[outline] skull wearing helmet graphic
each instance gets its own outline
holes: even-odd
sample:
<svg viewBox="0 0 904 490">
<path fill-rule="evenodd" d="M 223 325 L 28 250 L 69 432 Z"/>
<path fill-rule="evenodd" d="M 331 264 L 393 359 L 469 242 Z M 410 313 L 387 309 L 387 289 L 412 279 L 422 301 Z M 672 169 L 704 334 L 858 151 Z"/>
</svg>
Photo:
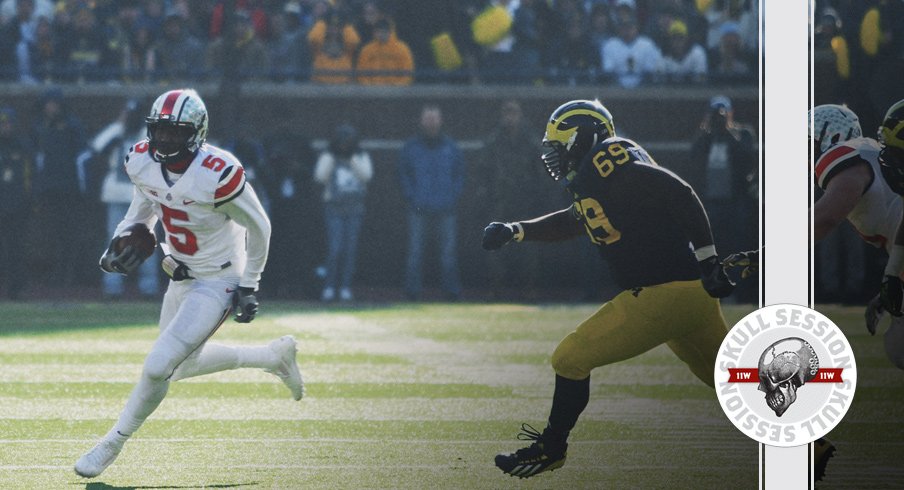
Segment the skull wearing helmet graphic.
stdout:
<svg viewBox="0 0 904 490">
<path fill-rule="evenodd" d="M 797 390 L 808 381 L 814 378 L 819 368 L 819 360 L 813 347 L 807 342 L 800 338 L 792 337 L 775 342 L 766 349 L 760 357 L 759 364 L 759 378 L 760 382 L 758 389 L 766 393 L 765 398 L 768 406 L 780 417 L 797 399 Z"/>
</svg>

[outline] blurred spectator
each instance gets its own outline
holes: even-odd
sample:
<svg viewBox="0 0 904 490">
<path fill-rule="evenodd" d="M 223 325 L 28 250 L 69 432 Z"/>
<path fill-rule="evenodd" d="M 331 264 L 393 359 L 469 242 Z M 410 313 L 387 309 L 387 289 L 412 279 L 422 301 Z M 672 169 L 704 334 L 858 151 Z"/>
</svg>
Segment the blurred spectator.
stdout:
<svg viewBox="0 0 904 490">
<path fill-rule="evenodd" d="M 151 81 L 156 73 L 157 65 L 153 33 L 149 24 L 145 22 L 137 22 L 133 27 L 128 42 L 124 47 L 123 53 L 122 74 L 123 79 L 127 81 L 146 82 Z"/>
<path fill-rule="evenodd" d="M 564 20 L 564 37 L 558 50 L 559 54 L 556 58 L 557 62 L 556 66 L 559 80 L 564 80 L 570 85 L 593 82 L 600 69 L 600 51 L 588 30 L 589 24 L 583 16 L 570 16 Z"/>
<path fill-rule="evenodd" d="M 472 20 L 486 2 L 485 0 L 440 0 L 428 2 L 421 0 L 395 0 L 384 5 L 384 11 L 395 20 L 395 26 L 398 37 L 408 44 L 419 69 L 417 76 L 418 80 L 435 80 L 439 74 L 445 80 L 477 82 L 478 65 L 477 53 L 480 47 L 475 44 L 471 25 Z M 462 65 L 448 71 L 438 71 L 443 69 L 437 62 L 431 41 L 444 34 L 451 39 L 461 58 Z"/>
<path fill-rule="evenodd" d="M 595 3 L 590 13 L 589 28 L 589 34 L 592 40 L 592 47 L 595 49 L 596 53 L 600 53 L 603 45 L 612 35 L 610 21 L 610 15 L 608 6 L 604 4 Z"/>
<path fill-rule="evenodd" d="M 751 76 L 752 70 L 742 50 L 741 40 L 737 24 L 731 22 L 727 22 L 721 25 L 721 36 L 717 51 L 713 57 L 711 73 L 722 79 L 732 79 L 745 78 Z"/>
<path fill-rule="evenodd" d="M 757 197 L 748 192 L 752 181 L 747 178 L 757 169 L 757 156 L 752 132 L 744 126 L 735 123 L 731 100 L 723 96 L 717 96 L 712 98 L 693 143 L 690 156 L 702 162 L 702 169 L 698 164 L 693 170 L 700 173 L 697 181 L 703 184 L 695 186 L 707 212 L 715 239 L 725 251 L 748 250 L 756 247 L 756 209 Z M 735 298 L 750 301 L 741 290 L 746 287 L 740 284 Z"/>
<path fill-rule="evenodd" d="M 688 35 L 687 26 L 682 20 L 674 20 L 668 30 L 668 43 L 663 54 L 663 72 L 670 81 L 683 81 L 702 82 L 706 80 L 707 70 L 707 58 L 705 50 L 699 44 L 691 44 Z"/>
<path fill-rule="evenodd" d="M 358 83 L 366 85 L 409 85 L 413 82 L 414 64 L 412 54 L 407 44 L 397 38 L 388 20 L 382 19 L 376 23 L 374 31 L 374 40 L 363 46 L 358 57 L 356 66 Z"/>
<path fill-rule="evenodd" d="M 100 192 L 100 200 L 106 207 L 106 236 L 114 237 L 115 228 L 123 219 L 132 200 L 134 187 L 125 170 L 125 158 L 132 146 L 146 137 L 146 130 L 143 114 L 136 111 L 138 102 L 130 99 L 119 114 L 117 119 L 99 131 L 91 141 L 87 150 L 98 157 L 98 163 L 104 166 L 105 173 Z M 136 272 L 138 289 L 142 296 L 153 297 L 159 293 L 159 252 L 155 250 L 155 256 L 143 262 Z M 123 297 L 125 290 L 126 276 L 119 274 L 105 274 L 98 271 L 102 277 L 102 289 L 104 297 L 114 299 Z"/>
<path fill-rule="evenodd" d="M 26 285 L 28 278 L 26 272 L 26 253 L 29 248 L 22 238 L 28 236 L 28 227 L 31 220 L 31 211 L 30 180 L 32 156 L 29 145 L 25 142 L 14 110 L 9 107 L 0 107 L 0 231 L 0 286 L 7 298 L 17 299 Z"/>
<path fill-rule="evenodd" d="M 28 70 L 29 74 L 26 78 L 30 78 L 34 81 L 47 83 L 53 80 L 59 71 L 60 59 L 60 44 L 62 41 L 57 38 L 53 28 L 49 20 L 44 17 L 39 17 L 35 33 L 35 40 L 30 46 L 30 52 L 29 56 L 30 66 Z"/>
<path fill-rule="evenodd" d="M 814 85 L 815 99 L 814 105 L 839 102 L 844 100 L 843 92 L 851 76 L 851 63 L 850 50 L 842 29 L 842 21 L 837 12 L 831 8 L 825 8 L 818 17 L 814 37 L 814 79 L 819 81 Z"/>
<path fill-rule="evenodd" d="M 758 14 L 759 10 L 758 5 L 760 0 L 716 0 L 710 2 L 709 7 L 703 12 L 709 26 L 709 30 L 707 35 L 706 48 L 711 51 L 718 48 L 724 33 L 723 28 L 725 24 L 732 24 L 738 38 L 739 49 L 746 53 L 755 53 L 758 48 L 759 37 Z"/>
<path fill-rule="evenodd" d="M 39 16 L 34 15 L 34 0 L 17 0 L 15 4 L 15 15 L 0 27 L 0 69 L 0 79 L 14 80 L 27 83 L 31 83 L 35 81 L 31 75 L 31 65 L 30 58 L 32 47 L 35 41 L 35 37 Z"/>
<path fill-rule="evenodd" d="M 0 24 L 4 24 L 18 15 L 16 10 L 20 8 L 20 3 L 25 3 L 29 4 L 28 8 L 31 10 L 33 19 L 40 17 L 44 17 L 52 20 L 54 15 L 55 5 L 51 0 L 3 0 L 0 3 Z"/>
<path fill-rule="evenodd" d="M 270 76 L 270 63 L 267 49 L 262 41 L 258 39 L 250 17 L 242 13 L 236 13 L 232 19 L 232 31 L 210 42 L 207 48 L 206 60 L 208 73 L 222 76 L 227 73 L 234 73 L 241 80 L 259 80 Z"/>
<path fill-rule="evenodd" d="M 96 260 L 86 259 L 83 252 L 92 249 L 93 237 L 88 223 L 87 180 L 87 169 L 77 166 L 78 157 L 86 142 L 80 120 L 69 113 L 61 92 L 57 89 L 49 89 L 41 98 L 38 112 L 39 118 L 34 129 L 35 155 L 35 169 L 32 185 L 33 195 L 36 201 L 37 211 L 34 225 L 40 236 L 35 244 L 42 252 L 33 255 L 41 258 L 41 265 L 35 268 L 39 271 L 43 268 L 45 279 L 49 279 L 51 274 L 55 283 L 63 286 L 74 286 L 78 274 L 86 274 L 81 277 L 96 277 Z M 90 276 L 85 268 L 90 264 Z"/>
<path fill-rule="evenodd" d="M 617 23 L 617 37 L 610 38 L 603 46 L 601 52 L 601 60 L 603 72 L 612 77 L 623 87 L 632 88 L 639 85 L 658 72 L 660 68 L 662 56 L 659 49 L 652 40 L 639 34 L 636 18 L 630 17 Z"/>
<path fill-rule="evenodd" d="M 517 55 L 514 51 L 514 47 L 517 41 L 514 26 L 514 20 L 521 5 L 520 0 L 489 0 L 485 9 L 473 20 L 472 27 L 475 41 L 483 47 L 483 51 L 480 63 L 480 72 L 483 79 L 490 82 L 510 81 L 515 77 L 519 77 L 519 71 L 524 65 L 519 66 L 519 61 Z M 525 60 L 526 63 L 537 60 Z M 529 29 L 533 26 L 525 26 Z"/>
<path fill-rule="evenodd" d="M 310 50 L 301 25 L 298 4 L 288 3 L 284 11 L 271 16 L 270 37 L 268 48 L 272 71 L 273 80 L 278 82 L 300 80 L 304 81 L 309 79 L 312 61 Z"/>
<path fill-rule="evenodd" d="M 184 29 L 184 19 L 176 14 L 166 16 L 162 26 L 162 36 L 154 44 L 153 50 L 157 66 L 157 76 L 165 81 L 193 80 L 198 78 L 204 69 L 203 60 L 204 46 Z"/>
<path fill-rule="evenodd" d="M 422 110 L 420 118 L 420 133 L 405 142 L 399 156 L 399 175 L 402 193 L 408 207 L 409 238 L 405 288 L 408 299 L 419 300 L 422 292 L 422 264 L 425 241 L 428 234 L 438 236 L 442 287 L 449 300 L 457 300 L 462 296 L 457 257 L 457 205 L 463 189 L 465 169 L 463 158 L 456 142 L 442 132 L 442 112 L 437 105 L 425 105 Z"/>
<path fill-rule="evenodd" d="M 319 249 L 321 235 L 310 231 L 320 228 L 313 224 L 321 218 L 319 202 L 312 177 L 312 170 L 316 157 L 309 139 L 300 133 L 297 128 L 277 128 L 268 132 L 264 144 L 266 162 L 259 180 L 270 199 L 269 215 L 272 225 L 272 232 L 268 262 L 275 265 L 269 268 L 267 273 L 268 283 L 272 285 L 276 295 L 286 298 L 299 299 L 303 292 L 310 294 L 320 294 L 319 288 L 315 293 L 311 288 L 310 272 L 314 266 L 313 251 Z M 300 250 L 309 252 L 299 254 Z"/>
<path fill-rule="evenodd" d="M 697 9 L 694 1 L 678 0 L 657 0 L 655 9 L 649 9 L 643 32 L 649 37 L 665 52 L 669 43 L 670 29 L 675 21 L 680 21 L 685 24 L 688 38 L 690 45 L 698 44 L 705 49 L 708 31 L 708 24 L 705 18 Z"/>
<path fill-rule="evenodd" d="M 548 210 L 550 181 L 539 158 L 542 153 L 537 135 L 526 127 L 520 102 L 508 99 L 501 105 L 498 123 L 485 142 L 481 160 L 480 173 L 485 177 L 480 180 L 481 207 L 490 219 L 503 219 L 507 221 L 538 215 Z M 507 250 L 505 254 L 486 254 L 486 270 L 490 279 L 491 294 L 499 294 L 516 284 L 519 291 L 529 291 L 535 289 L 540 271 L 540 257 L 541 247 L 522 247 L 517 250 Z"/>
<path fill-rule="evenodd" d="M 359 233 L 365 212 L 365 200 L 367 184 L 373 176 L 373 168 L 369 154 L 360 148 L 356 129 L 348 124 L 343 124 L 336 128 L 328 149 L 319 156 L 314 173 L 314 179 L 323 186 L 324 215 L 327 239 L 326 275 L 324 287 L 321 296 L 322 302 L 335 300 L 338 287 L 338 298 L 343 301 L 353 300 L 352 285 L 356 269 L 357 251 Z"/>
<path fill-rule="evenodd" d="M 352 79 L 354 54 L 359 46 L 360 38 L 352 25 L 344 22 L 338 13 L 332 12 L 323 19 L 317 21 L 308 34 L 308 41 L 314 54 L 312 80 L 319 83 L 340 84 L 350 83 Z"/>
<path fill-rule="evenodd" d="M 165 4 L 165 0 L 142 0 L 142 12 L 140 16 L 143 22 L 147 23 L 150 27 L 151 32 L 156 34 L 163 31 L 166 18 L 168 16 Z M 169 15 L 175 15 L 184 19 L 184 18 L 174 12 Z"/>
<path fill-rule="evenodd" d="M 360 11 L 354 26 L 360 37 L 363 46 L 374 40 L 376 27 L 379 21 L 385 19 L 385 15 L 381 10 L 379 4 L 376 0 L 365 0 L 360 6 Z"/>
<path fill-rule="evenodd" d="M 224 34 L 226 11 L 227 6 L 234 6 L 234 13 L 237 17 L 240 16 L 247 18 L 254 33 L 260 39 L 267 39 L 269 34 L 268 31 L 268 15 L 263 0 L 219 0 L 212 10 L 210 21 L 210 39 L 213 40 L 222 37 Z"/>
<path fill-rule="evenodd" d="M 520 0 L 520 6 L 515 12 L 512 27 L 515 43 L 512 50 L 515 63 L 513 81 L 524 83 L 531 80 L 540 80 L 543 73 L 543 51 L 546 46 L 545 38 L 550 30 L 547 23 L 552 16 L 552 12 L 547 2 L 540 0 Z"/>
<path fill-rule="evenodd" d="M 59 44 L 62 61 L 61 79 L 80 82 L 109 80 L 115 78 L 120 58 L 117 52 L 112 49 L 107 30 L 97 20 L 94 10 L 86 6 L 77 5 L 72 12 L 72 22 L 71 29 L 66 31 L 61 38 L 66 40 Z"/>
</svg>

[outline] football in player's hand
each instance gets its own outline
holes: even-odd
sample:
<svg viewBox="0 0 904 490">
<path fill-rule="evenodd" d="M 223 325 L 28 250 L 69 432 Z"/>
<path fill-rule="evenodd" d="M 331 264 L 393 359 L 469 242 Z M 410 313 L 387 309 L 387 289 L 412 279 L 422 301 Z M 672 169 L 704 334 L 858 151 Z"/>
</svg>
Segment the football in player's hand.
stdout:
<svg viewBox="0 0 904 490">
<path fill-rule="evenodd" d="M 147 226 L 141 223 L 137 223 L 128 227 L 119 235 L 119 239 L 115 241 L 113 249 L 116 254 L 120 254 L 127 246 L 131 246 L 137 250 L 142 260 L 146 259 L 152 255 L 157 244 L 156 239 L 152 232 L 149 230 Z"/>
</svg>

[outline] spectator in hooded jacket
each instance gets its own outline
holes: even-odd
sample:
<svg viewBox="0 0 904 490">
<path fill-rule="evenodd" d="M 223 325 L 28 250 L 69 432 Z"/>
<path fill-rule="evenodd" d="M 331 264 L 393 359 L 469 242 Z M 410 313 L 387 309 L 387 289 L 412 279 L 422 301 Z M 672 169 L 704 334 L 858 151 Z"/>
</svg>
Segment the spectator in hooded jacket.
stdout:
<svg viewBox="0 0 904 490">
<path fill-rule="evenodd" d="M 357 60 L 357 79 L 360 84 L 369 85 L 409 85 L 413 82 L 414 62 L 410 48 L 405 42 L 398 39 L 389 21 L 382 19 L 374 25 L 374 39 L 362 48 Z"/>
<path fill-rule="evenodd" d="M 340 15 L 336 12 L 330 12 L 324 18 L 317 21 L 308 34 L 308 42 L 314 55 L 312 81 L 333 84 L 343 84 L 352 82 L 352 73 L 354 66 L 354 55 L 360 43 L 360 38 L 352 24 L 343 22 Z"/>
</svg>

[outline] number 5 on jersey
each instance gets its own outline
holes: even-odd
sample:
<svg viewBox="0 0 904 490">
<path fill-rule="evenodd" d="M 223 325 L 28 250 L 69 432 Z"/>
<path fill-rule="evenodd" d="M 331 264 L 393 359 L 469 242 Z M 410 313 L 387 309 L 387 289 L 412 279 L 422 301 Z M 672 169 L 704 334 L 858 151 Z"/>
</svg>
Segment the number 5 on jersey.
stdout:
<svg viewBox="0 0 904 490">
<path fill-rule="evenodd" d="M 183 223 L 190 223 L 189 217 L 187 212 L 180 210 L 174 209 L 161 205 L 163 215 L 162 222 L 169 238 L 169 244 L 177 251 L 185 255 L 194 255 L 198 250 L 197 239 L 194 233 L 188 229 L 175 223 L 174 219 Z"/>
</svg>

